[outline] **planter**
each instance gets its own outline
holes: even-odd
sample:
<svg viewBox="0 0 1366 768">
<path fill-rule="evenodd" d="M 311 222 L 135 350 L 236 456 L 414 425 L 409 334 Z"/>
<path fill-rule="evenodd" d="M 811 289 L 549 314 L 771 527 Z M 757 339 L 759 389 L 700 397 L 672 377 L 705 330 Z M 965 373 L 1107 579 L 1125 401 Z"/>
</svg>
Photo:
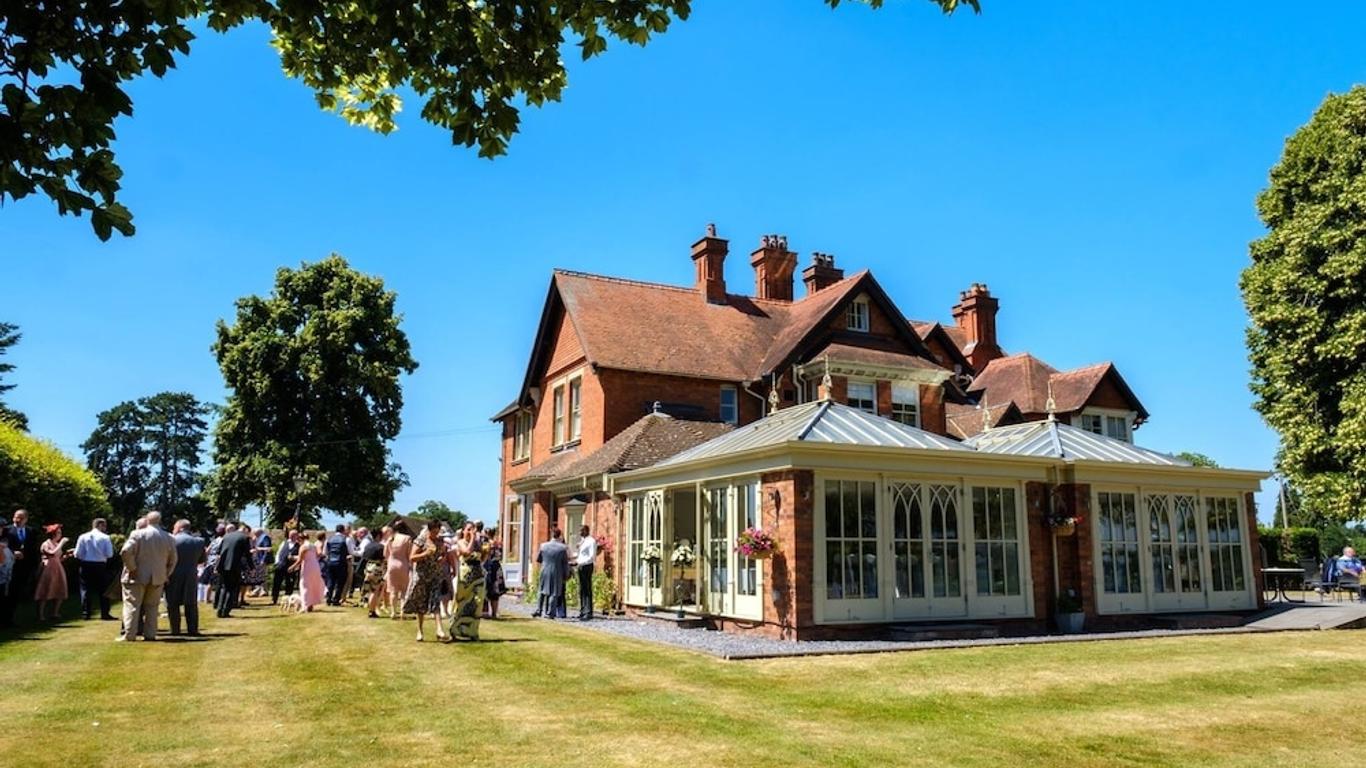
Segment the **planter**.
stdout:
<svg viewBox="0 0 1366 768">
<path fill-rule="evenodd" d="M 1059 613 L 1054 616 L 1061 631 L 1066 634 L 1074 634 L 1081 633 L 1084 628 L 1085 613 Z"/>
<path fill-rule="evenodd" d="M 1053 532 L 1055 536 L 1064 537 L 1069 537 L 1075 534 L 1076 528 L 1075 523 L 1069 523 L 1052 528 Z"/>
<path fill-rule="evenodd" d="M 775 552 L 772 550 L 761 552 L 757 552 L 749 556 L 750 559 L 759 560 L 765 560 L 770 559 Z"/>
</svg>

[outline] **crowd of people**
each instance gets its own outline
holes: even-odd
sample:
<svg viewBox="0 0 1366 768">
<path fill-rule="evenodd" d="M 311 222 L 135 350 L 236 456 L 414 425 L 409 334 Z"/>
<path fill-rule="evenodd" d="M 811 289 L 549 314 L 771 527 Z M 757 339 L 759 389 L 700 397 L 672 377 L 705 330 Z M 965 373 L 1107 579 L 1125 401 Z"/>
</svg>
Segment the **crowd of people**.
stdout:
<svg viewBox="0 0 1366 768">
<path fill-rule="evenodd" d="M 418 642 L 425 639 L 426 619 L 431 618 L 438 641 L 477 641 L 481 618 L 498 618 L 499 599 L 507 591 L 501 567 L 502 547 L 497 533 L 485 534 L 482 522 L 468 522 L 458 529 L 434 520 L 415 532 L 401 518 L 376 532 L 339 524 L 331 533 L 290 530 L 277 548 L 268 532 L 225 521 L 205 535 L 195 534 L 189 520 L 178 520 L 168 534 L 157 511 L 140 518 L 117 553 L 104 520 L 98 518 L 71 548 L 59 525 L 48 525 L 40 532 L 28 524 L 28 512 L 17 510 L 10 526 L 0 525 L 0 626 L 11 626 L 17 604 L 33 602 L 38 623 L 56 620 L 68 595 L 67 560 L 76 559 L 83 619 L 112 620 L 111 597 L 121 597 L 124 622 L 116 640 L 156 639 L 158 616 L 164 603 L 171 635 L 199 636 L 199 605 L 211 606 L 219 618 L 231 618 L 233 610 L 269 593 L 270 603 L 305 614 L 324 606 L 364 606 L 370 619 L 416 617 Z"/>
</svg>

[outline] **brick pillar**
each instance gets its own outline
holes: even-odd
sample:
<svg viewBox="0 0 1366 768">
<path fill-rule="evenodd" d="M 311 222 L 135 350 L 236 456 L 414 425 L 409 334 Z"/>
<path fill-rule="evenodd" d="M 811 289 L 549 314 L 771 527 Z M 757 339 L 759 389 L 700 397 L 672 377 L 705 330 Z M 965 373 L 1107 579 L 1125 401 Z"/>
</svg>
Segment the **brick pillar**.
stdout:
<svg viewBox="0 0 1366 768">
<path fill-rule="evenodd" d="M 1046 522 L 1050 486 L 1042 482 L 1031 481 L 1025 484 L 1026 516 L 1027 534 L 1031 553 L 1030 570 L 1033 586 L 1035 617 L 1042 625 L 1047 625 L 1055 608 L 1056 586 L 1053 582 L 1054 564 L 1053 535 Z"/>
<path fill-rule="evenodd" d="M 1095 592 L 1095 564 L 1093 554 L 1093 532 L 1090 505 L 1090 484 L 1064 484 L 1060 495 L 1073 515 L 1080 518 L 1068 549 L 1072 566 L 1068 573 L 1068 559 L 1061 556 L 1064 543 L 1060 541 L 1060 560 L 1063 566 L 1060 576 L 1061 588 L 1073 588 L 1078 590 L 1088 622 L 1097 616 L 1097 596 Z"/>
<path fill-rule="evenodd" d="M 813 599 L 812 578 L 814 542 L 812 537 L 814 497 L 812 472 L 805 470 L 791 470 L 764 474 L 761 478 L 761 501 L 762 525 L 775 532 L 779 541 L 780 553 L 763 562 L 764 582 L 767 593 L 764 606 L 764 622 L 776 627 L 777 635 L 783 639 L 797 639 L 801 630 L 813 625 Z"/>
<path fill-rule="evenodd" d="M 921 428 L 927 431 L 942 435 L 948 434 L 942 386 L 921 385 L 920 390 L 920 416 Z"/>
<path fill-rule="evenodd" d="M 890 418 L 892 410 L 892 382 L 887 380 L 879 380 L 875 382 L 876 402 L 877 415 Z"/>
</svg>

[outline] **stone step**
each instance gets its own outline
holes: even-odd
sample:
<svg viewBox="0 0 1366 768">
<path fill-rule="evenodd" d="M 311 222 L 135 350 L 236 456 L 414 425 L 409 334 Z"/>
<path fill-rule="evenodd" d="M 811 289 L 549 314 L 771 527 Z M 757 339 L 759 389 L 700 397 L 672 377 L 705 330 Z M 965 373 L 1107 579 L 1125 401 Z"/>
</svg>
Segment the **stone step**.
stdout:
<svg viewBox="0 0 1366 768">
<path fill-rule="evenodd" d="M 918 642 L 941 640 L 968 640 L 1000 637 L 1000 628 L 992 625 L 968 623 L 952 623 L 950 624 L 904 624 L 892 625 L 889 630 L 890 638 L 897 641 Z"/>
<path fill-rule="evenodd" d="M 1152 616 L 1152 621 L 1163 628 L 1176 629 L 1209 629 L 1239 627 L 1247 623 L 1248 617 L 1237 614 L 1228 614 L 1211 613 L 1207 614 L 1160 614 Z"/>
<path fill-rule="evenodd" d="M 686 613 L 680 618 L 675 610 L 662 608 L 653 613 L 640 610 L 635 612 L 634 617 L 641 620 L 656 621 L 669 624 L 682 629 L 704 629 L 708 621 L 703 617 L 693 614 Z"/>
</svg>

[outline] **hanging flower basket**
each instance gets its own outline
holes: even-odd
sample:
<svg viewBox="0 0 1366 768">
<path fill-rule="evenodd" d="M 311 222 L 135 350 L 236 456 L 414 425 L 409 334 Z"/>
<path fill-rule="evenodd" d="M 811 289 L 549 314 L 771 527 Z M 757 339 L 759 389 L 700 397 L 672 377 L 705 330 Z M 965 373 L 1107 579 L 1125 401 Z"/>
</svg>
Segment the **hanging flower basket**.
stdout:
<svg viewBox="0 0 1366 768">
<path fill-rule="evenodd" d="M 650 544 L 645 547 L 640 557 L 641 561 L 651 564 L 659 563 L 662 559 L 662 553 L 660 547 L 654 544 Z"/>
<path fill-rule="evenodd" d="M 1056 536 L 1064 537 L 1071 536 L 1075 534 L 1077 524 L 1080 522 L 1080 518 L 1074 515 L 1063 513 L 1051 513 L 1046 517 L 1045 521 L 1048 526 Z"/>
<path fill-rule="evenodd" d="M 778 550 L 778 541 L 771 533 L 762 528 L 756 527 L 750 527 L 741 532 L 737 538 L 735 549 L 742 556 L 753 559 L 768 559 Z"/>
</svg>

